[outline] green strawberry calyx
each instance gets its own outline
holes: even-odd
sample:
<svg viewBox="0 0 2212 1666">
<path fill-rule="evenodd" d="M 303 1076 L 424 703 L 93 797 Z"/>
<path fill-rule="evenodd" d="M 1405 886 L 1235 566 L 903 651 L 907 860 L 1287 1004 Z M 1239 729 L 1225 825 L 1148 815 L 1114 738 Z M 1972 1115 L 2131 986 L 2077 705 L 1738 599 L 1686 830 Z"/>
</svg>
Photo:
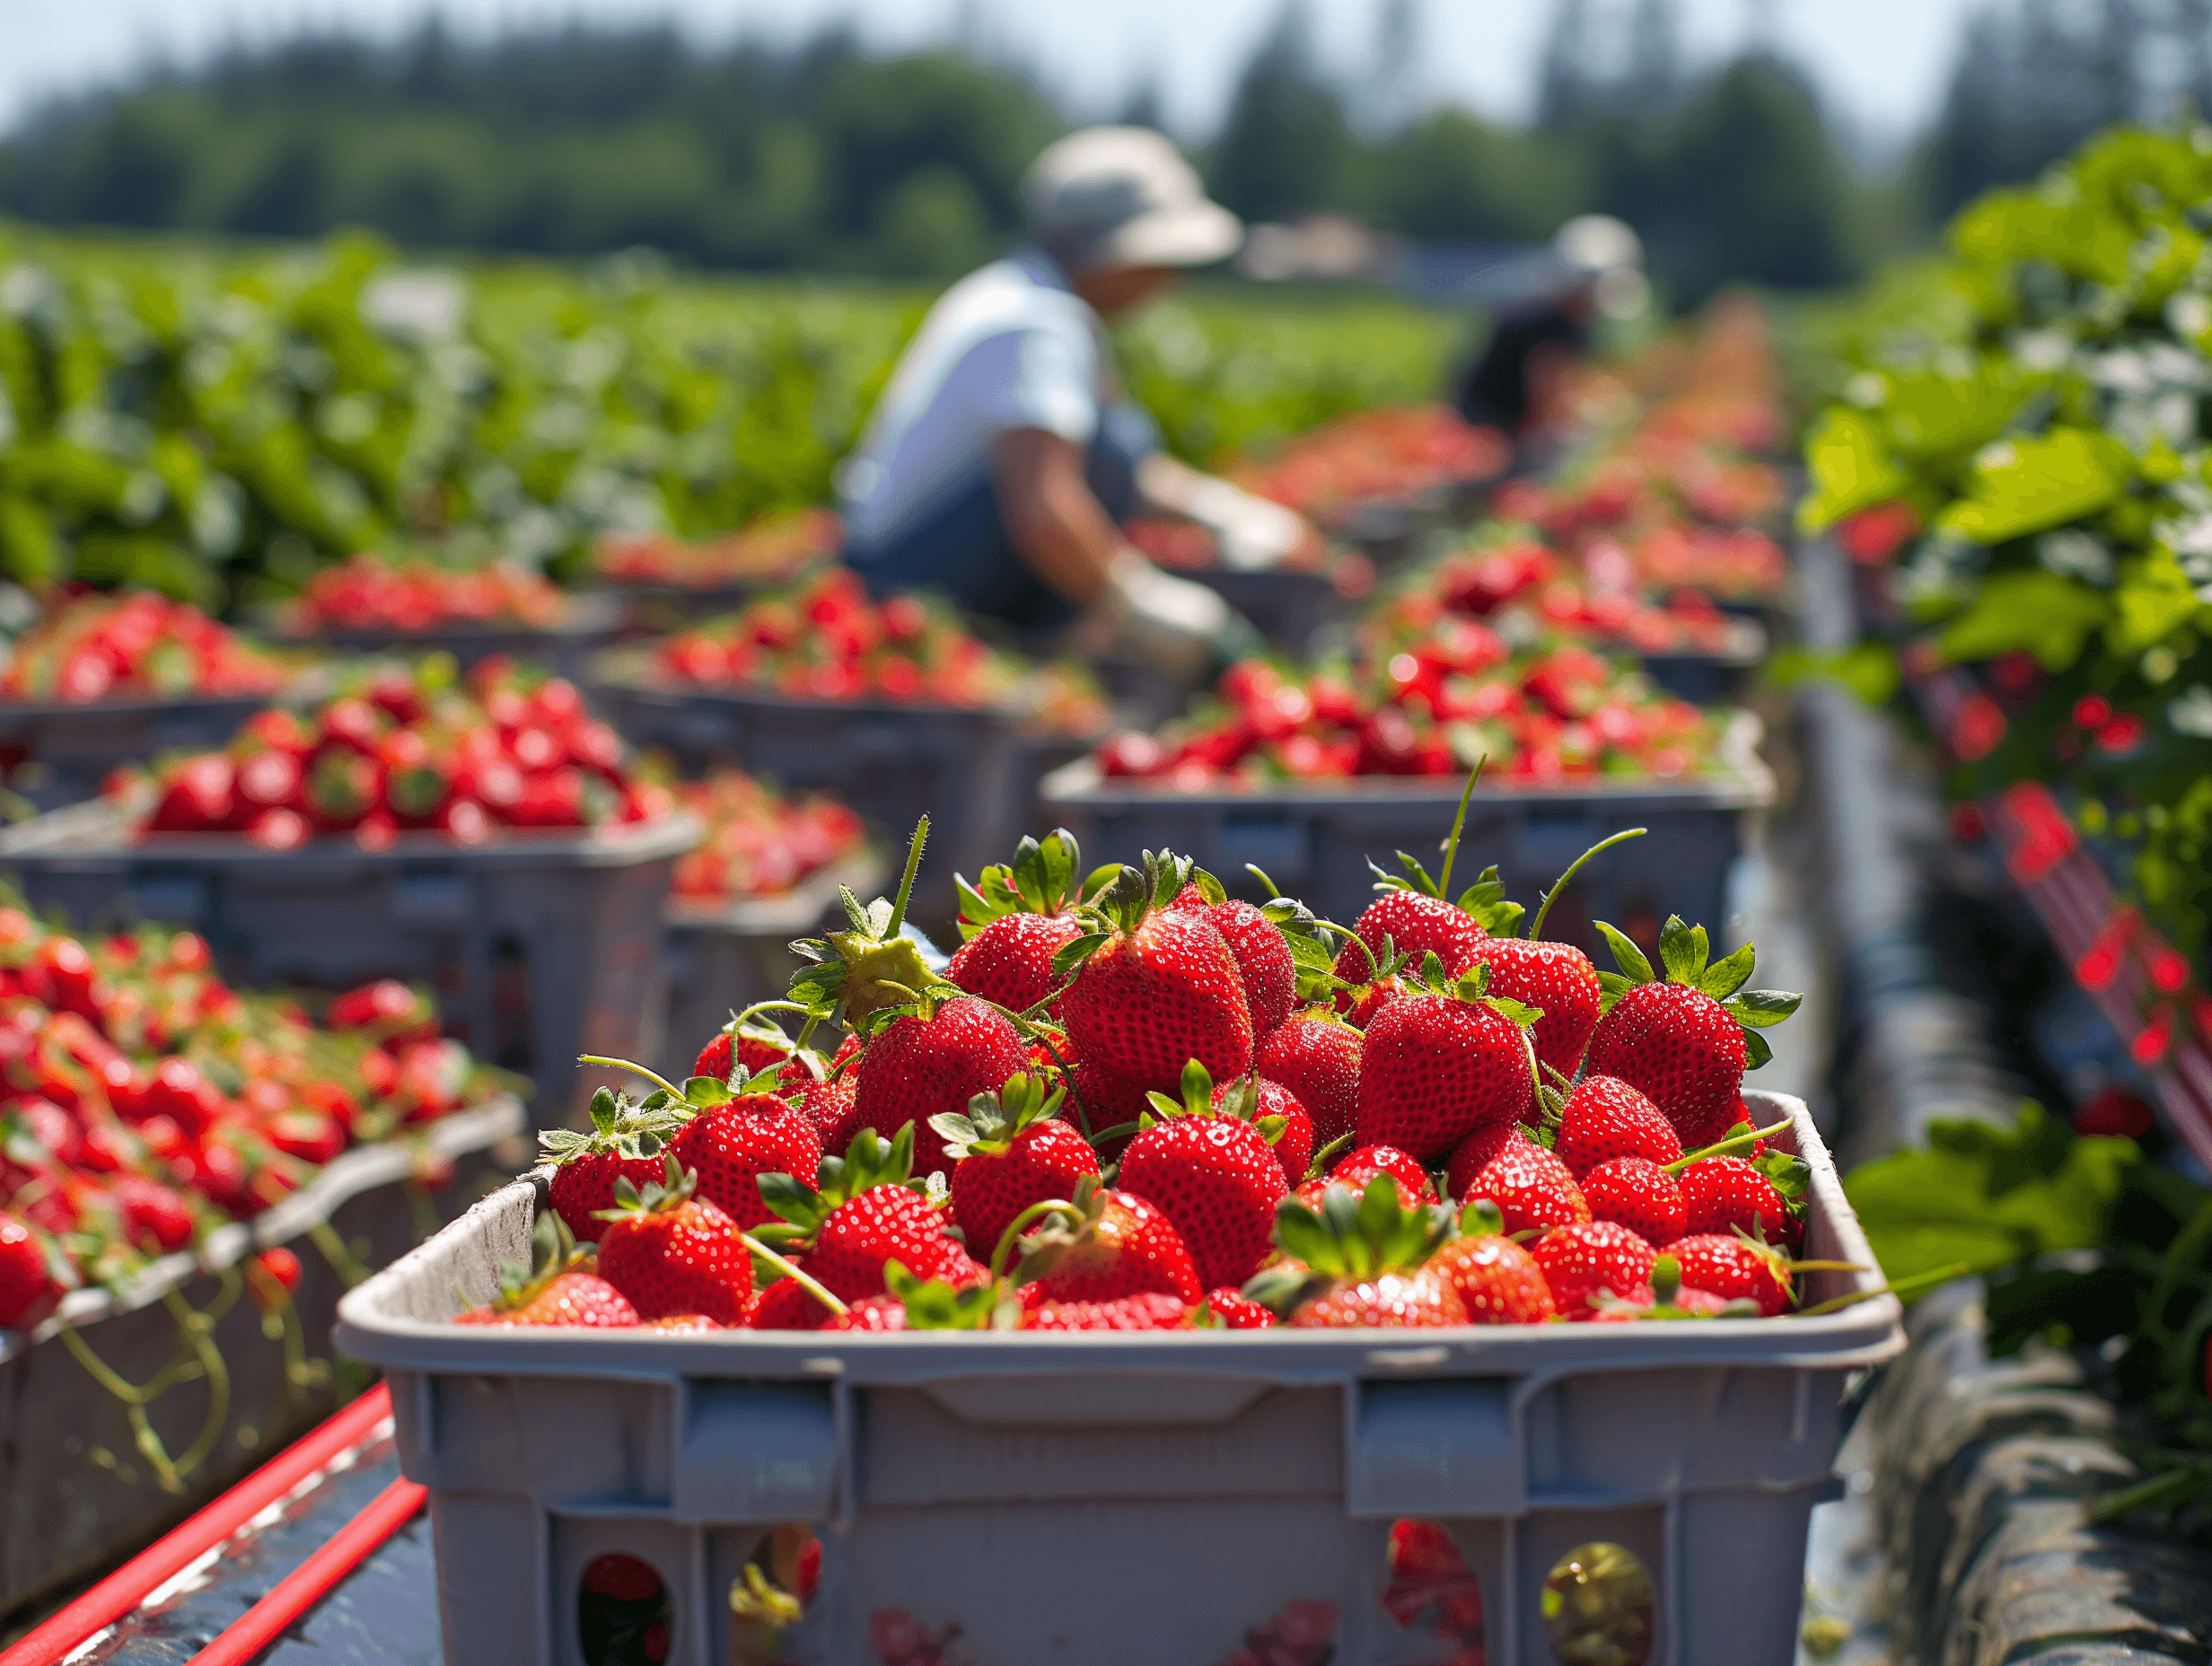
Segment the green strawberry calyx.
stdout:
<svg viewBox="0 0 2212 1666">
<path fill-rule="evenodd" d="M 532 1261 L 503 1260 L 499 1268 L 499 1289 L 491 1304 L 497 1311 L 510 1311 L 529 1305 L 557 1277 L 570 1272 L 591 1272 L 596 1262 L 590 1253 L 579 1250 L 566 1223 L 558 1214 L 549 1209 L 540 1214 L 532 1227 Z"/>
<path fill-rule="evenodd" d="M 1011 1077 L 998 1090 L 972 1096 L 966 1113 L 941 1113 L 929 1118 L 929 1127 L 944 1140 L 947 1156 L 956 1161 L 975 1154 L 1004 1154 L 1025 1128 L 1053 1118 L 1066 1098 L 1065 1089 L 1024 1071 Z"/>
<path fill-rule="evenodd" d="M 1197 882 L 1210 902 L 1226 897 L 1218 881 L 1200 873 L 1193 863 L 1169 851 L 1144 851 L 1140 864 L 1108 864 L 1093 871 L 1083 882 L 1084 903 L 1077 912 L 1086 931 L 1057 951 L 1052 962 L 1054 978 L 1065 983 L 1101 948 L 1116 936 L 1133 933 L 1150 914 L 1165 911 L 1186 883 Z"/>
<path fill-rule="evenodd" d="M 1259 1100 L 1254 1076 L 1240 1077 L 1227 1087 L 1216 1105 L 1212 1077 L 1201 1062 L 1193 1057 L 1185 1063 L 1179 1083 L 1180 1100 L 1156 1092 L 1146 1094 L 1151 1109 L 1140 1116 L 1136 1126 L 1138 1132 L 1156 1126 L 1160 1120 L 1181 1118 L 1216 1118 L 1244 1121 L 1251 1125 L 1272 1145 L 1277 1142 L 1287 1126 L 1287 1118 L 1280 1115 L 1258 1115 Z"/>
<path fill-rule="evenodd" d="M 1757 1031 L 1782 1022 L 1797 1010 L 1804 996 L 1795 993 L 1742 988 L 1755 968 L 1755 947 L 1749 941 L 1720 961 L 1709 963 L 1709 941 L 1704 926 L 1687 926 L 1679 916 L 1670 916 L 1660 935 L 1662 972 L 1655 973 L 1648 959 L 1626 935 L 1606 922 L 1597 922 L 1620 969 L 1616 972 L 1599 971 L 1602 1012 L 1609 1013 L 1627 991 L 1644 983 L 1669 982 L 1697 989 L 1721 1005 L 1742 1027 L 1747 1055 L 1747 1068 L 1757 1069 L 1772 1058 L 1772 1048 Z"/>
<path fill-rule="evenodd" d="M 1491 969 L 1488 962 L 1479 961 L 1456 977 L 1451 976 L 1434 950 L 1425 952 L 1418 974 L 1408 979 L 1416 989 L 1470 1004 L 1486 1005 L 1524 1032 L 1543 1017 L 1543 1009 L 1505 996 L 1491 995 L 1487 991 Z"/>
<path fill-rule="evenodd" d="M 996 1281 L 979 1285 L 958 1288 L 939 1281 L 919 1279 L 896 1258 L 887 1260 L 884 1268 L 887 1288 L 904 1308 L 909 1329 L 974 1330 L 1016 1328 L 1000 1320 L 1002 1310 L 1012 1304 L 1016 1323 L 1020 1311 L 1009 1291 Z"/>
<path fill-rule="evenodd" d="M 792 951 L 806 963 L 793 975 L 786 992 L 791 1001 L 810 1013 L 832 1013 L 841 1005 L 846 1023 L 856 1026 L 881 1009 L 912 1003 L 917 992 L 937 981 L 923 959 L 919 945 L 903 934 L 906 913 L 930 823 L 926 815 L 916 824 L 896 899 L 879 899 L 864 907 L 848 887 L 838 892 L 851 928 L 791 943 Z"/>
<path fill-rule="evenodd" d="M 1342 1182 L 1329 1186 L 1318 1208 L 1292 1194 L 1278 1204 L 1274 1235 L 1279 1250 L 1304 1266 L 1281 1265 L 1263 1269 L 1244 1285 L 1243 1294 L 1285 1316 L 1328 1286 L 1344 1279 L 1362 1280 L 1418 1268 L 1456 1230 L 1453 1210 L 1444 1206 L 1403 1206 L 1393 1177 L 1378 1173 L 1360 1193 Z"/>
<path fill-rule="evenodd" d="M 669 1139 L 689 1119 L 692 1108 L 662 1088 L 636 1103 L 604 1086 L 594 1092 L 589 1107 L 590 1131 L 559 1128 L 541 1131 L 538 1136 L 542 1157 L 555 1164 L 565 1164 L 589 1154 L 612 1153 L 629 1160 L 659 1154 Z"/>
<path fill-rule="evenodd" d="M 1022 1254 L 1016 1284 L 1028 1284 L 1058 1268 L 1078 1245 L 1094 1237 L 1107 1208 L 1107 1188 L 1098 1175 L 1085 1175 L 1079 1179 L 1070 1199 L 1045 1199 L 1025 1207 L 1008 1223 L 993 1252 L 988 1267 L 994 1278 L 999 1277 L 1017 1247 Z"/>
<path fill-rule="evenodd" d="M 594 1218 L 611 1223 L 675 1212 L 691 1200 L 697 1191 L 698 1170 L 682 1166 L 672 1151 L 663 1153 L 664 1174 L 663 1180 L 647 1182 L 641 1189 L 627 1174 L 617 1179 L 614 1188 L 614 1206 L 593 1212 Z"/>
<path fill-rule="evenodd" d="M 764 1202 L 786 1224 L 756 1228 L 753 1236 L 777 1245 L 809 1242 L 835 1209 L 878 1186 L 895 1185 L 930 1197 L 932 1188 L 911 1175 L 914 1128 L 911 1122 L 901 1127 L 893 1139 L 885 1143 L 873 1127 L 856 1133 L 844 1155 L 822 1157 L 813 1185 L 788 1174 L 763 1173 L 756 1179 Z"/>
<path fill-rule="evenodd" d="M 1025 913 L 1050 916 L 1070 913 L 1083 899 L 1076 881 L 1081 861 L 1080 844 L 1066 829 L 1058 829 L 1041 840 L 1025 836 L 1017 846 L 1013 863 L 983 868 L 974 886 L 956 873 L 954 881 L 961 899 L 959 926 L 963 941 L 971 940 L 993 921 L 1012 914 Z"/>
</svg>

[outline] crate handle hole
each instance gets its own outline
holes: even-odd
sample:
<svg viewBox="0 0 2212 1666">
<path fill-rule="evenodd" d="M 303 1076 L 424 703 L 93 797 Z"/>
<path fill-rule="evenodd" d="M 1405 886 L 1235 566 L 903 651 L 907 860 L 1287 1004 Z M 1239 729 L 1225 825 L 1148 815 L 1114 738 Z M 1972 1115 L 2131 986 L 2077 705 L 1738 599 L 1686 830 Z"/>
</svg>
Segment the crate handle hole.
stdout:
<svg viewBox="0 0 2212 1666">
<path fill-rule="evenodd" d="M 584 1666 L 660 1666 L 670 1658 L 672 1641 L 673 1609 L 665 1582 L 650 1564 L 628 1554 L 610 1553 L 597 1556 L 586 1565 L 580 1581 L 577 1598 L 578 1634 Z"/>
<path fill-rule="evenodd" d="M 1575 1547 L 1561 1556 L 1547 1576 L 1541 1605 L 1554 1659 L 1563 1666 L 1644 1666 L 1652 1647 L 1655 1599 L 1653 1583 L 1645 1564 L 1634 1552 L 1617 1543 L 1594 1541 Z"/>
<path fill-rule="evenodd" d="M 1486 1641 L 1484 1604 L 1479 1580 L 1447 1530 L 1434 1521 L 1403 1519 L 1391 1523 L 1388 1544 L 1388 1583 L 1382 1598 L 1384 1609 L 1399 1627 L 1450 1649 L 1423 1657 L 1453 1661 L 1481 1660 Z"/>
</svg>

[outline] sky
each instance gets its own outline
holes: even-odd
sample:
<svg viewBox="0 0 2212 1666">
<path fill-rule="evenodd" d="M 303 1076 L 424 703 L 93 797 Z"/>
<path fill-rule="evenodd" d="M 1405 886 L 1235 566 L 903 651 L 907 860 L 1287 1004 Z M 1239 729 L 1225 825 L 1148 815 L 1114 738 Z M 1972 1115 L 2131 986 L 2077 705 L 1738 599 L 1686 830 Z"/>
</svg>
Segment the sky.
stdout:
<svg viewBox="0 0 2212 1666">
<path fill-rule="evenodd" d="M 436 10 L 458 30 L 473 34 L 515 23 L 676 21 L 699 39 L 720 40 L 742 32 L 786 39 L 833 22 L 852 22 L 868 42 L 895 48 L 965 35 L 1034 70 L 1079 114 L 1110 110 L 1142 80 L 1159 87 L 1170 125 L 1190 138 L 1205 136 L 1218 119 L 1237 71 L 1278 12 L 1275 0 L 439 0 Z M 421 20 L 427 0 L 0 0 L 0 132 L 13 126 L 42 100 L 123 80 L 152 60 L 188 64 L 229 41 L 261 39 L 310 25 L 389 36 Z M 1979 0 L 1679 0 L 1693 57 L 1725 57 L 1758 29 L 1811 73 L 1839 118 L 1872 154 L 1898 146 L 1933 117 L 1951 73 L 1962 22 Z M 1511 122 L 1529 116 L 1542 42 L 1557 0 L 1419 0 L 1424 69 L 1416 92 L 1422 103 L 1455 102 Z M 1379 0 L 1308 0 L 1325 61 L 1354 66 L 1365 61 Z"/>
</svg>

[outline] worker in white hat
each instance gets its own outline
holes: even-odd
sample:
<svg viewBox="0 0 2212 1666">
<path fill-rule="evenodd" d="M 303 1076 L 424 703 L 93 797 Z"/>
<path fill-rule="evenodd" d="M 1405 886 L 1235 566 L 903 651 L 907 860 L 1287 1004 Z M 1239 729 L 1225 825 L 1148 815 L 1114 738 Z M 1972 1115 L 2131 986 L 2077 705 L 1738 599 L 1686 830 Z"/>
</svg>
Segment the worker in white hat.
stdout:
<svg viewBox="0 0 2212 1666">
<path fill-rule="evenodd" d="M 1467 419 L 1518 433 L 1540 413 L 1544 386 L 1561 368 L 1586 354 L 1597 319 L 1627 320 L 1649 303 L 1641 242 L 1630 227 L 1610 215 L 1586 215 L 1568 220 L 1534 267 L 1530 290 L 1494 310 L 1493 329 L 1482 354 L 1463 380 L 1457 403 Z"/>
<path fill-rule="evenodd" d="M 1161 572 L 1127 541 L 1119 527 L 1142 508 L 1181 514 L 1215 529 L 1226 563 L 1252 567 L 1277 563 L 1316 536 L 1298 515 L 1178 463 L 1159 449 L 1157 427 L 1123 395 L 1110 362 L 1103 324 L 1141 307 L 1184 270 L 1228 258 L 1243 237 L 1239 219 L 1207 197 L 1197 176 L 1168 140 L 1149 129 L 1113 127 L 1083 130 L 1053 145 L 1034 162 L 1023 187 L 1031 245 L 959 282 L 937 302 L 899 364 L 840 478 L 848 563 L 878 592 L 930 589 L 1034 636 L 1055 631 L 1086 612 L 1128 654 L 1183 678 L 1256 647 L 1251 628 L 1208 588 Z"/>
</svg>

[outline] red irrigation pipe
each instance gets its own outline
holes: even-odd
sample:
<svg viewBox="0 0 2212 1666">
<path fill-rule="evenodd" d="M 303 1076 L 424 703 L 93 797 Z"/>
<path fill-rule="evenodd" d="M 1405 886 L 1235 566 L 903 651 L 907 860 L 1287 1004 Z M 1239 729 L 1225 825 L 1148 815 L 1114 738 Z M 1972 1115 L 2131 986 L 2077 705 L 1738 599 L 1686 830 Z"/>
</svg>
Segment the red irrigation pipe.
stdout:
<svg viewBox="0 0 2212 1666">
<path fill-rule="evenodd" d="M 394 1481 L 364 1510 L 190 1660 L 190 1666 L 245 1666 L 424 1507 L 426 1488 L 402 1479 Z"/>
<path fill-rule="evenodd" d="M 0 1653 L 0 1666 L 51 1666 L 141 1604 L 147 1596 L 218 1547 L 264 1510 L 284 1499 L 308 1478 L 349 1450 L 366 1443 L 391 1413 L 389 1389 L 382 1382 L 368 1391 Z"/>
</svg>

